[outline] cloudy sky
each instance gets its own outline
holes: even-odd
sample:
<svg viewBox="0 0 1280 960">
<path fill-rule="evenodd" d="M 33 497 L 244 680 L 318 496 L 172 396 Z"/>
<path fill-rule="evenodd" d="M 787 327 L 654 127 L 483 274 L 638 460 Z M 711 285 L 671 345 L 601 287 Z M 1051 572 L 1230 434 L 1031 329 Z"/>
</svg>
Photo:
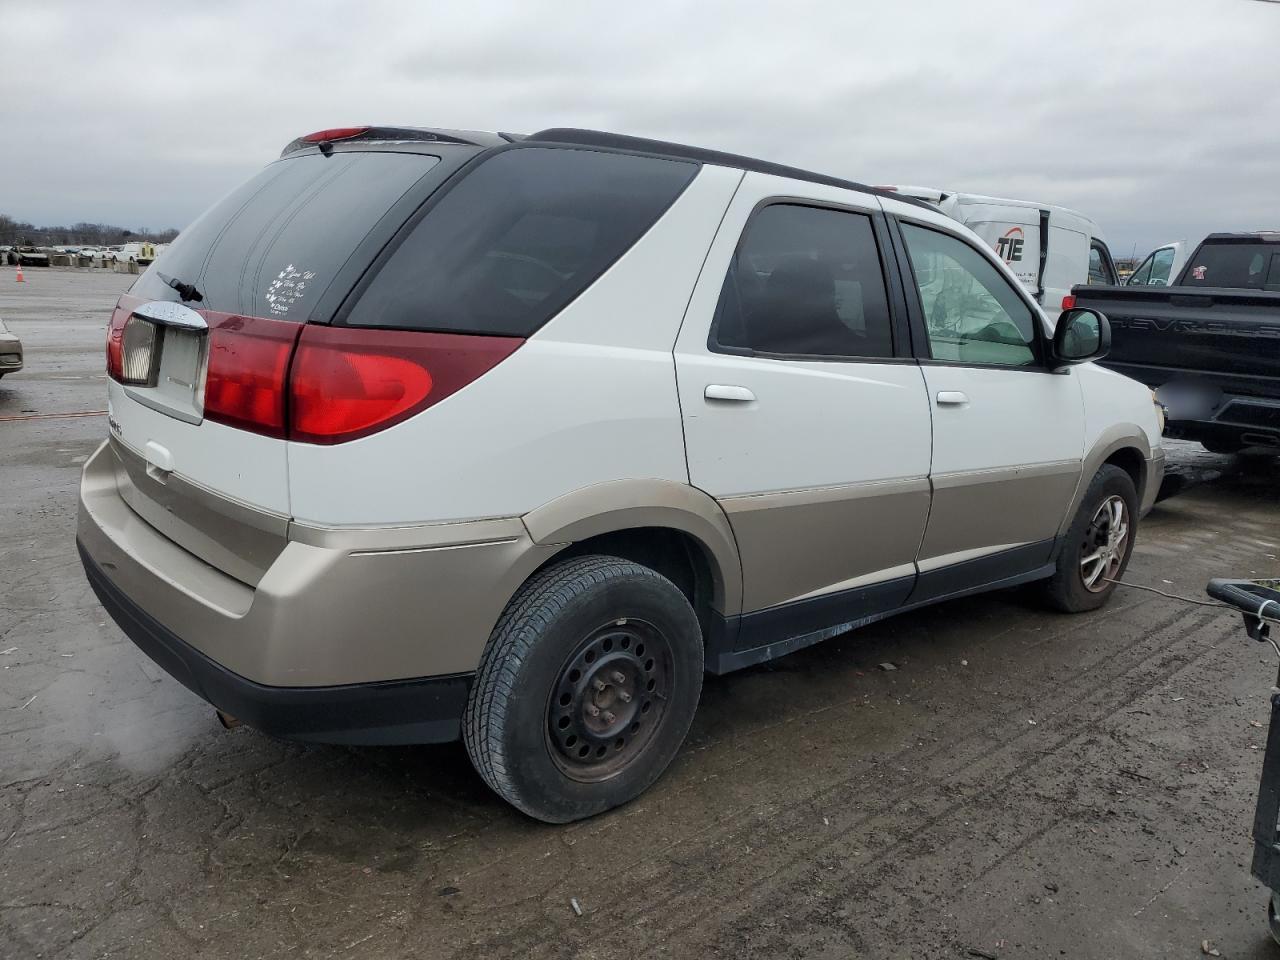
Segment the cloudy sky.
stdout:
<svg viewBox="0 0 1280 960">
<path fill-rule="evenodd" d="M 1280 227 L 1279 3 L 1268 0 L 1014 0 L 869 0 L 597 3 L 551 0 L 450 2 L 143 3 L 0 0 L 0 212 L 45 225 L 86 219 L 137 227 L 182 226 L 304 132 L 353 122 L 530 131 L 549 126 L 588 126 L 727 149 L 874 183 L 909 183 L 1038 200 L 1076 207 L 1100 221 L 1116 256 L 1217 229 Z"/>
</svg>

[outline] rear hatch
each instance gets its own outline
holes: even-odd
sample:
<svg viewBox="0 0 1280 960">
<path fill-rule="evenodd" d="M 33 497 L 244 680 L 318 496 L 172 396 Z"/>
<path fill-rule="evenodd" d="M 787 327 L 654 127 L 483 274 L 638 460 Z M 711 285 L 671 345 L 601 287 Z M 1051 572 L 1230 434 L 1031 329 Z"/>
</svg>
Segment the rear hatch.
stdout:
<svg viewBox="0 0 1280 960">
<path fill-rule="evenodd" d="M 391 234 L 441 181 L 476 150 L 441 144 L 437 156 L 397 149 L 353 149 L 303 152 L 278 160 L 206 212 L 168 247 L 120 300 L 108 329 L 109 419 L 117 484 L 122 497 L 144 520 L 192 553 L 235 578 L 254 586 L 284 545 L 290 513 L 286 440 L 270 424 L 284 421 L 284 370 L 304 322 L 327 319 Z M 261 375 L 274 363 L 280 367 L 277 378 Z"/>
</svg>

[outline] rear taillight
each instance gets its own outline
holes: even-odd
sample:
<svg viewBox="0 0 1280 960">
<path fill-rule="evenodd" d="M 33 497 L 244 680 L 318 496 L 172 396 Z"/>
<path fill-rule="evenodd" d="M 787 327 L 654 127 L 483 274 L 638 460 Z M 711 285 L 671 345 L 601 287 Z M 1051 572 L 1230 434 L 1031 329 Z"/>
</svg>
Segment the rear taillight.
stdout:
<svg viewBox="0 0 1280 960">
<path fill-rule="evenodd" d="M 362 437 L 397 424 L 464 387 L 507 357 L 524 341 L 520 338 L 480 336 L 308 325 L 270 319 L 205 313 L 210 325 L 203 414 L 210 420 L 269 436 L 317 444 L 334 444 Z"/>
<path fill-rule="evenodd" d="M 210 313 L 206 315 L 209 322 L 208 359 L 204 400 L 204 416 L 211 420 L 254 432 L 282 438 L 286 436 L 286 380 L 290 359 L 301 328 L 300 324 L 277 320 Z"/>
<path fill-rule="evenodd" d="M 121 383 L 123 379 L 123 346 L 124 328 L 131 315 L 131 309 L 124 305 L 118 305 L 112 313 L 107 329 L 106 346 L 106 362 L 108 377 Z"/>
<path fill-rule="evenodd" d="M 365 436 L 399 423 L 457 391 L 508 357 L 524 341 L 514 338 L 308 325 L 303 329 L 290 373 L 290 439 L 317 444 L 333 444 Z"/>
<path fill-rule="evenodd" d="M 1071 294 L 1063 296 L 1061 303 L 1061 309 L 1064 311 L 1074 309 L 1076 304 L 1076 297 Z"/>
</svg>

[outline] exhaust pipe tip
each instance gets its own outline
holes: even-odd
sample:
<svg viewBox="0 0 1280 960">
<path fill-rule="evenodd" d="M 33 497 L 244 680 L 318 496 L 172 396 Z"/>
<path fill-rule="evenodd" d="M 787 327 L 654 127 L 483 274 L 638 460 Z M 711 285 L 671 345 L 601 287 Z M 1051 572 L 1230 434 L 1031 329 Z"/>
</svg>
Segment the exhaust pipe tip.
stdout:
<svg viewBox="0 0 1280 960">
<path fill-rule="evenodd" d="M 234 729 L 242 725 L 242 721 L 220 710 L 215 710 L 216 715 L 220 723 L 225 729 L 230 730 Z"/>
</svg>

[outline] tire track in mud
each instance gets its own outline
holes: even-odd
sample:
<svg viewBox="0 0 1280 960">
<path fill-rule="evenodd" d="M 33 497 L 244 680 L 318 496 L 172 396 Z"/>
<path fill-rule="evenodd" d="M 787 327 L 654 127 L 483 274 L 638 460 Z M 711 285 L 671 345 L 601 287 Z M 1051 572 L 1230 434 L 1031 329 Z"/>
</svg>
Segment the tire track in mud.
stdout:
<svg viewBox="0 0 1280 960">
<path fill-rule="evenodd" d="M 909 699 L 916 691 L 907 691 L 866 690 L 820 708 L 799 711 L 708 738 L 692 746 L 685 763 L 697 763 L 701 772 L 658 800 L 640 801 L 612 815 L 557 829 L 557 843 L 572 848 L 577 880 L 587 877 L 602 845 L 613 860 L 619 851 L 642 851 L 625 868 L 629 872 L 665 873 L 671 862 L 684 866 L 680 852 L 717 843 L 717 838 L 750 825 L 744 817 L 774 815 L 780 798 L 790 803 L 816 802 L 815 797 L 832 788 L 830 783 L 814 785 L 803 801 L 796 801 L 792 782 L 771 791 L 768 785 L 749 782 L 743 771 L 786 765 L 809 723 L 835 723 L 851 740 L 849 752 L 869 755 L 868 763 L 891 765 L 905 758 L 929 759 L 950 748 L 945 742 L 926 752 L 915 745 L 947 722 L 945 718 L 912 736 L 912 746 L 877 751 L 873 745 L 878 735 L 866 697 Z M 475 866 L 474 843 L 483 844 L 483 835 L 474 836 L 471 843 L 456 845 L 437 866 L 439 874 L 489 890 L 488 903 L 503 903 L 502 893 L 495 892 L 522 863 L 542 861 L 547 856 L 545 836 L 536 834 Z M 1039 611 L 1011 615 L 1002 609 L 993 617 L 1001 626 L 987 640 L 996 640 L 1040 622 Z M 699 809 L 709 782 L 717 781 L 746 798 L 721 808 Z M 691 814 L 702 825 L 654 845 L 650 823 L 674 823 L 682 817 L 686 822 Z M 1061 628 L 1038 637 L 1032 647 L 1052 646 L 1089 627 L 1089 622 L 1069 617 Z M 459 918 L 442 915 L 433 899 L 423 899 L 415 915 L 419 927 L 437 928 L 445 920 L 455 926 Z M 1108 610 L 1116 620 L 1138 613 L 1148 598 L 1136 596 L 1115 602 Z M 1089 663 L 1089 670 L 1124 654 L 1128 647 L 1119 645 Z M 488 912 L 477 917 L 483 924 L 483 938 L 494 930 L 494 915 Z M 1054 686 L 1054 681 L 1034 677 L 1021 680 L 1029 687 Z M 758 678 L 767 683 L 795 683 L 783 670 L 778 676 Z M 899 648 L 903 639 L 891 636 L 872 641 Z M 1027 654 L 1023 651 L 993 651 L 998 655 L 1019 659 Z M 544 920 L 514 917 L 516 924 L 535 925 Z M 845 679 L 857 674 L 851 665 L 841 667 Z M 592 886 L 592 894 L 607 892 L 607 884 Z M 565 897 L 583 888 L 565 884 Z M 842 650 L 834 655 L 841 661 L 851 652 Z M 739 742 L 751 745 L 748 752 L 738 747 Z M 554 886 L 543 891 L 544 898 L 554 892 Z"/>
<path fill-rule="evenodd" d="M 1021 779 L 1052 785 L 1078 780 L 1087 770 L 1087 761 L 1080 759 L 1069 765 L 1062 764 L 1064 749 L 1099 730 L 1138 699 L 1220 649 L 1216 642 L 1185 658 L 1174 653 L 1161 659 L 1156 670 L 1135 679 L 1134 689 L 1117 698 L 1110 698 L 1103 713 L 1082 718 L 1082 722 L 1063 721 L 1061 734 L 1048 746 L 1027 757 L 1007 775 L 994 776 L 989 772 L 977 771 L 960 791 L 934 802 L 934 813 L 917 826 L 892 825 L 893 810 L 882 812 L 892 822 L 882 832 L 890 841 L 882 845 L 863 843 L 864 847 L 878 846 L 873 855 L 858 862 L 859 872 L 820 886 L 820 895 L 811 895 L 791 915 L 792 926 L 817 928 L 840 906 L 890 886 L 893 877 L 909 871 L 911 865 L 937 854 L 937 846 L 929 841 L 967 809 L 999 811 L 1000 827 L 1013 827 L 1005 842 L 994 846 L 988 841 L 969 840 L 969 844 L 981 847 L 967 859 L 948 848 L 946 858 L 952 869 L 946 887 L 960 892 L 999 869 L 1008 859 L 1037 842 L 1063 822 L 1078 818 L 1096 819 L 1097 809 L 1084 807 L 1059 810 L 1046 820 L 1043 816 L 1047 801 L 1043 796 L 1005 789 L 1007 781 Z M 718 927 L 731 927 L 760 907 L 758 894 L 748 902 L 735 898 L 733 909 L 725 914 Z M 785 888 L 797 884 L 798 877 L 770 877 Z M 930 896 L 930 905 L 935 911 L 949 902 L 944 896 Z M 1236 630 L 1224 628 L 1214 639 L 1227 640 Z M 787 865 L 801 873 L 812 865 L 792 862 Z M 1040 774 L 1034 771 L 1050 763 L 1058 768 Z M 847 839 L 841 836 L 825 846 L 839 846 Z M 669 931 L 667 936 L 687 931 L 692 925 Z M 879 817 L 872 817 L 866 826 L 877 827 Z M 971 871 L 955 870 L 956 864 L 967 864 Z"/>
<path fill-rule="evenodd" d="M 643 931 L 640 944 L 630 935 L 634 949 L 646 949 L 704 926 L 712 915 L 718 926 L 732 925 L 725 917 L 751 912 L 763 886 L 783 885 L 782 874 L 807 869 L 814 858 L 884 819 L 901 817 L 901 808 L 938 793 L 944 797 L 927 802 L 913 822 L 928 827 L 957 805 L 956 790 L 978 775 L 987 782 L 1018 776 L 1074 738 L 1100 724 L 1140 695 L 1213 648 L 1210 644 L 1188 654 L 1185 649 L 1217 613 L 1185 618 L 1180 609 L 1148 627 L 1133 624 L 1143 635 L 1079 666 L 1051 697 L 1038 701 L 1035 714 L 1044 718 L 1039 727 L 1015 726 L 1008 718 L 1025 710 L 1024 696 L 1008 708 L 968 725 L 943 716 L 918 736 L 945 733 L 934 748 L 922 750 L 913 745 L 885 757 L 873 757 L 854 774 L 823 785 L 806 796 L 789 798 L 775 810 L 776 800 L 751 822 L 728 817 L 700 836 L 703 846 L 676 874 L 667 860 L 650 860 L 645 871 L 630 870 L 622 880 L 597 885 L 592 891 L 595 902 L 628 904 L 630 908 L 606 913 L 612 927 Z M 539 917 L 479 945 L 475 955 L 534 955 L 546 947 L 558 925 L 548 917 Z M 820 810 L 857 811 L 866 795 L 882 795 L 847 824 L 835 823 L 812 840 L 805 821 L 817 822 Z M 1030 737 L 1042 738 L 1047 727 L 1065 730 L 1052 746 L 1026 758 L 1017 748 Z M 917 768 L 941 757 L 942 769 L 922 777 L 902 765 L 906 758 Z M 1151 603 L 1139 599 L 1109 617 L 1113 623 Z M 1058 641 L 1097 626 L 1086 620 L 1060 632 Z M 781 845 L 791 848 L 782 861 L 767 855 Z M 671 911 L 672 903 L 696 903 L 699 909 Z M 1165 633 L 1181 620 L 1183 624 L 1171 641 Z M 586 933 L 569 941 L 584 947 L 590 934 Z M 632 895 L 639 885 L 647 892 L 640 901 Z M 971 803 L 984 792 L 981 787 L 963 802 Z M 760 810 L 765 801 L 756 800 L 747 806 Z M 747 874 L 737 883 L 726 880 L 736 874 Z M 725 892 L 708 897 L 708 890 L 718 887 Z M 565 943 L 563 929 L 553 939 Z"/>
<path fill-rule="evenodd" d="M 1039 711 L 1044 718 L 1036 728 L 1028 728 L 980 754 L 976 762 L 960 761 L 962 776 L 957 780 L 948 775 L 915 783 L 906 782 L 896 797 L 844 831 L 875 834 L 885 818 L 891 822 L 882 831 L 885 836 L 893 835 L 893 820 L 899 819 L 899 808 L 924 787 L 934 799 L 923 807 L 905 836 L 896 838 L 859 863 L 862 869 L 886 863 L 887 859 L 920 842 L 920 835 L 936 827 L 963 805 L 976 805 L 1046 761 L 1053 760 L 1064 746 L 1099 727 L 1138 698 L 1216 648 L 1209 644 L 1190 656 L 1180 655 L 1169 643 L 1143 657 L 1081 701 L 1069 701 L 1063 710 Z M 727 916 L 740 917 L 758 908 L 762 884 L 787 887 L 818 853 L 846 842 L 843 833 L 815 846 L 813 851 L 787 858 L 779 869 L 751 883 L 753 897 L 745 901 L 740 888 L 725 900 L 733 905 Z M 1016 749 L 1024 741 L 1041 737 L 1048 728 L 1062 731 L 1051 743 L 1039 747 L 1030 755 Z M 1178 633 L 1175 642 L 1194 637 L 1216 616 L 1207 613 Z M 662 934 L 663 938 L 691 930 L 711 912 L 705 911 Z M 855 785 L 848 779 L 835 788 L 841 790 Z"/>
</svg>

